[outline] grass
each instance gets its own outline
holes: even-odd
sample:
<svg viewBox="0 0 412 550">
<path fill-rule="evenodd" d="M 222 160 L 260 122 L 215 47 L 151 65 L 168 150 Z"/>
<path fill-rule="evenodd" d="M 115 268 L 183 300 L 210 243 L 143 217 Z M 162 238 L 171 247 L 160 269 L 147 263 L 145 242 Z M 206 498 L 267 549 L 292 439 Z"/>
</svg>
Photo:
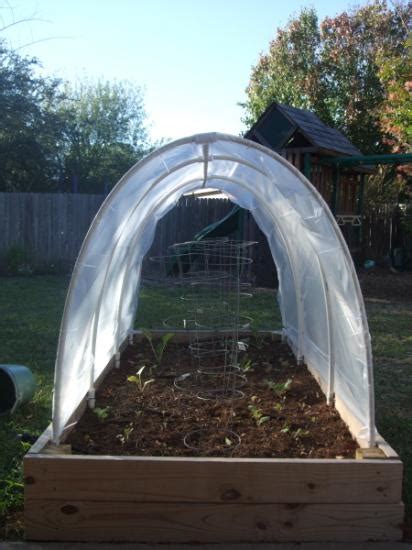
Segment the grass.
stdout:
<svg viewBox="0 0 412 550">
<path fill-rule="evenodd" d="M 21 536 L 17 511 L 22 508 L 22 477 L 21 462 L 28 445 L 19 439 L 19 434 L 25 433 L 34 436 L 39 435 L 50 422 L 54 363 L 59 326 L 69 279 L 61 276 L 0 278 L 0 362 L 25 364 L 33 370 L 37 383 L 37 391 L 32 402 L 19 409 L 13 417 L 0 416 L 0 538 Z M 378 429 L 385 439 L 398 451 L 405 464 L 405 499 L 409 516 L 412 516 L 412 411 L 410 405 L 412 394 L 412 305 L 366 301 L 374 351 L 377 418 Z M 165 317 L 184 312 L 184 305 L 179 306 L 178 293 L 173 294 L 151 287 L 144 287 L 141 292 L 137 324 L 151 329 L 161 327 Z M 258 292 L 251 298 L 242 299 L 241 310 L 254 318 L 253 328 L 280 328 L 280 316 L 275 304 L 275 291 L 263 290 Z"/>
<path fill-rule="evenodd" d="M 403 460 L 405 468 L 404 479 L 404 496 L 409 522 L 412 523 L 412 374 L 412 304 L 406 305 L 402 303 L 378 303 L 371 301 L 366 302 L 373 347 L 375 368 L 376 420 L 378 430 L 391 446 L 396 450 Z"/>
<path fill-rule="evenodd" d="M 30 445 L 21 441 L 19 435 L 24 434 L 35 437 L 41 433 L 49 423 L 51 418 L 51 399 L 53 383 L 53 373 L 59 326 L 69 279 L 65 277 L 49 276 L 0 278 L 0 363 L 15 363 L 28 366 L 33 372 L 37 383 L 37 390 L 32 402 L 17 410 L 13 417 L 5 416 L 0 417 L 0 538 L 1 540 L 2 521 L 9 512 L 22 507 L 22 457 Z M 9 535 L 13 537 L 13 529 L 20 527 L 13 522 Z"/>
<path fill-rule="evenodd" d="M 151 329 L 156 329 L 165 328 L 165 320 L 170 323 L 176 322 L 176 318 L 185 316 L 187 306 L 181 298 L 181 293 L 178 289 L 173 291 L 160 287 L 147 286 L 142 288 L 140 295 L 140 302 L 138 310 L 137 325 Z M 253 319 L 252 327 L 257 330 L 266 328 L 281 329 L 281 323 L 280 312 L 277 306 L 276 295 L 275 291 L 267 289 L 259 289 L 258 293 L 255 291 L 252 296 L 242 296 L 240 304 L 240 314 L 249 317 Z M 243 318 L 243 322 L 247 323 L 248 319 Z M 174 329 L 178 326 L 174 324 Z"/>
</svg>

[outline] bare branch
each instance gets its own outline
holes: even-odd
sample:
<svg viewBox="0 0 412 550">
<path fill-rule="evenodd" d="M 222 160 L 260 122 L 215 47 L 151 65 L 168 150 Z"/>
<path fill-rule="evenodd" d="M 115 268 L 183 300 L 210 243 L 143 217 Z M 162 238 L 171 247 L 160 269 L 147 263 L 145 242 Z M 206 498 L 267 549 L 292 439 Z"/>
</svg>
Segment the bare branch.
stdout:
<svg viewBox="0 0 412 550">
<path fill-rule="evenodd" d="M 18 51 L 26 47 L 34 45 L 40 43 L 52 40 L 63 39 L 69 39 L 71 40 L 75 38 L 74 36 L 51 36 L 53 37 L 48 37 L 29 42 L 13 49 L 16 51 Z"/>
<path fill-rule="evenodd" d="M 39 18 L 27 17 L 29 18 L 23 18 L 12 22 L 2 27 L 0 27 L 0 32 L 4 31 L 19 24 L 27 22 L 43 22 L 50 23 L 50 21 L 48 20 L 43 19 Z"/>
</svg>

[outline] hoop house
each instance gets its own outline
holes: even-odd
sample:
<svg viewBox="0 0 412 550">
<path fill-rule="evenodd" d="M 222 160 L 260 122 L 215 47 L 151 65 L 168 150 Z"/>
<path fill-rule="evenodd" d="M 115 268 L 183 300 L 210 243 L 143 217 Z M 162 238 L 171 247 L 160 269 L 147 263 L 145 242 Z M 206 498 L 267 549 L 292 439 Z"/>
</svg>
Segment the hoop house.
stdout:
<svg viewBox="0 0 412 550">
<path fill-rule="evenodd" d="M 345 242 L 328 207 L 318 192 L 300 172 L 274 152 L 247 140 L 222 134 L 201 134 L 166 145 L 137 164 L 122 178 L 101 207 L 85 239 L 73 273 L 62 322 L 56 364 L 53 423 L 53 440 L 58 443 L 75 409 L 87 394 L 93 399 L 95 382 L 133 327 L 137 304 L 142 261 L 153 240 L 157 222 L 174 206 L 182 194 L 207 186 L 222 190 L 235 203 L 251 211 L 257 223 L 267 238 L 278 273 L 279 283 L 278 298 L 282 317 L 283 335 L 299 360 L 303 358 L 330 400 L 334 397 L 336 406 L 344 420 L 348 421 L 361 446 L 372 446 L 375 442 L 373 378 L 370 339 L 363 301 L 354 267 Z"/>
</svg>

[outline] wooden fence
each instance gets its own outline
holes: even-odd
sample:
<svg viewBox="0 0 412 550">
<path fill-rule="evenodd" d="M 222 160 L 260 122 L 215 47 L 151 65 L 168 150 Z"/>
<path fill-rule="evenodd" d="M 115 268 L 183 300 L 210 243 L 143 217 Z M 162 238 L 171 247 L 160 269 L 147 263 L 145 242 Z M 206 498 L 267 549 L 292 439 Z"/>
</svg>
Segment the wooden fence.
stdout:
<svg viewBox="0 0 412 550">
<path fill-rule="evenodd" d="M 13 193 L 0 193 L 0 271 L 5 273 L 10 256 L 19 252 L 25 255 L 27 264 L 35 271 L 71 271 L 79 250 L 88 228 L 104 198 L 100 195 L 73 194 Z M 214 199 L 197 199 L 193 197 L 183 197 L 176 206 L 159 222 L 154 241 L 149 255 L 163 255 L 170 244 L 192 239 L 195 234 L 207 225 L 221 218 L 234 206 L 230 201 Z M 383 207 L 378 211 L 373 211 L 364 220 L 362 229 L 363 243 L 362 257 L 380 260 L 389 252 L 391 241 L 397 233 L 398 224 L 392 209 Z M 255 283 L 262 285 L 269 285 L 273 283 L 275 273 L 265 237 L 261 233 L 249 212 L 244 215 L 242 238 L 259 242 L 253 251 Z"/>
<path fill-rule="evenodd" d="M 10 257 L 14 258 L 18 257 L 19 253 L 24 253 L 25 260 L 30 267 L 35 270 L 69 270 L 73 265 L 88 228 L 104 197 L 99 195 L 76 194 L 18 193 L 0 193 L 0 265 L 1 271 L 7 270 L 7 262 Z"/>
</svg>

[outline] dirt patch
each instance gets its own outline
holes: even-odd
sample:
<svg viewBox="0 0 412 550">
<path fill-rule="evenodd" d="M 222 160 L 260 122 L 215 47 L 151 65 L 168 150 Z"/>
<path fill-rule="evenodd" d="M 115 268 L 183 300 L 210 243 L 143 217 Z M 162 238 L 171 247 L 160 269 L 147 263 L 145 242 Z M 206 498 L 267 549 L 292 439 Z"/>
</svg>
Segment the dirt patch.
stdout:
<svg viewBox="0 0 412 550">
<path fill-rule="evenodd" d="M 245 369 L 230 379 L 234 390 L 227 399 L 204 399 L 204 387 L 194 386 L 194 371 L 191 357 L 186 345 L 170 343 L 165 353 L 161 367 L 149 368 L 153 357 L 146 341 L 128 347 L 122 355 L 120 368 L 110 371 L 97 393 L 96 409 L 86 411 L 69 438 L 74 453 L 95 454 L 166 456 L 296 457 L 325 458 L 353 457 L 357 446 L 336 410 L 326 404 L 322 391 L 305 366 L 297 364 L 288 346 L 274 339 L 250 339 L 246 356 L 241 360 Z M 128 381 L 143 364 L 142 382 L 153 379 L 141 392 L 137 383 Z M 209 376 L 206 388 L 211 388 Z M 216 388 L 221 386 L 217 380 Z"/>
<path fill-rule="evenodd" d="M 360 270 L 358 274 L 361 287 L 365 298 L 386 300 L 391 301 L 407 301 L 412 302 L 412 272 L 394 272 L 387 268 L 381 268 L 377 267 L 370 270 Z"/>
</svg>

